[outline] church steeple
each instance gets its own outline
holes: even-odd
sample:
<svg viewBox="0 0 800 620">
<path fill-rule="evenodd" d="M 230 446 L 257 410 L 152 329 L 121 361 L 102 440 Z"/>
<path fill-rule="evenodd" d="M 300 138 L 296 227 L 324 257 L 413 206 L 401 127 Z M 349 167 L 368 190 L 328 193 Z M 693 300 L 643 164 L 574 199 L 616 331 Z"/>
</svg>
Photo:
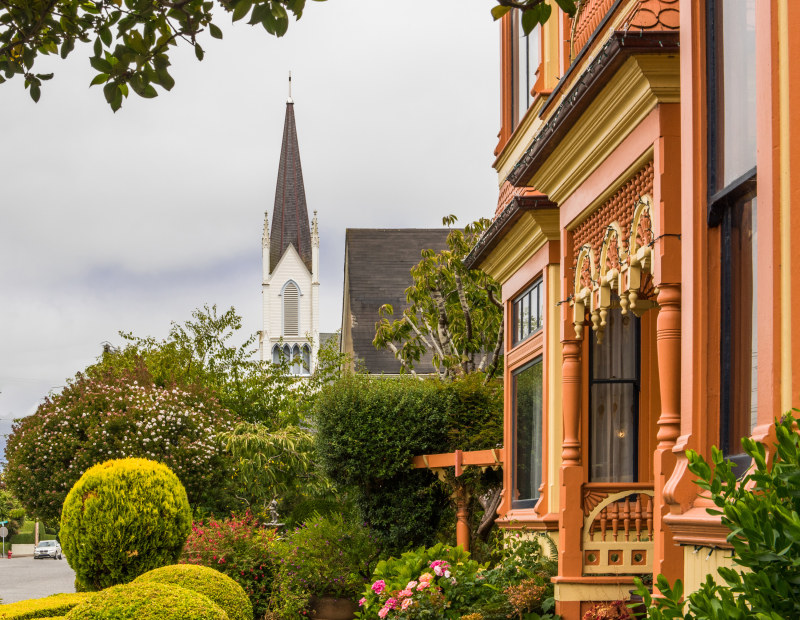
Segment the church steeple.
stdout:
<svg viewBox="0 0 800 620">
<path fill-rule="evenodd" d="M 289 245 L 293 245 L 308 269 L 312 270 L 312 247 L 308 213 L 296 131 L 293 99 L 287 99 L 285 121 L 270 237 L 270 261 L 269 269 L 270 273 L 274 270 Z"/>
</svg>

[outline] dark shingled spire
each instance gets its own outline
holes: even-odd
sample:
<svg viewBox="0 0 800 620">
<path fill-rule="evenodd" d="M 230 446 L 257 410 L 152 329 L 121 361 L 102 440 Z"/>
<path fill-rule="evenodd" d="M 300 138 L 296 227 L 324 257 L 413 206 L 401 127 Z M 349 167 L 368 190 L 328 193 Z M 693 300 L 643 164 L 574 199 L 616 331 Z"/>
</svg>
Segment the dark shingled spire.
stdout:
<svg viewBox="0 0 800 620">
<path fill-rule="evenodd" d="M 293 245 L 310 272 L 312 268 L 312 257 L 310 228 L 294 116 L 293 103 L 291 98 L 287 101 L 284 131 L 280 159 L 270 237 L 270 274 L 274 270 L 289 245 Z"/>
</svg>

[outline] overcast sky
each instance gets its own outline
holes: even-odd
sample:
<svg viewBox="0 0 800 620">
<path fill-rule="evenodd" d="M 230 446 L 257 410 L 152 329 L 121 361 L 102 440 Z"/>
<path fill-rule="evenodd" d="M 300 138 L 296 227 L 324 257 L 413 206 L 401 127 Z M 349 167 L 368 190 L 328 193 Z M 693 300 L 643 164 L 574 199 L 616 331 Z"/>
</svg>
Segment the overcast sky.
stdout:
<svg viewBox="0 0 800 620">
<path fill-rule="evenodd" d="M 344 232 L 346 227 L 437 227 L 444 215 L 455 213 L 462 223 L 493 214 L 498 186 L 491 164 L 499 123 L 499 35 L 489 13 L 491 0 L 333 0 L 307 3 L 305 16 L 280 40 L 221 13 L 224 41 L 205 40 L 206 60 L 197 63 L 190 48 L 174 54 L 172 72 L 177 83 L 173 91 L 147 101 L 132 95 L 115 115 L 104 102 L 101 87 L 87 87 L 94 74 L 88 64 L 89 48 L 78 48 L 69 60 L 44 62 L 39 69 L 56 71 L 35 105 L 17 78 L 0 86 L 0 109 L 3 113 L 0 174 L 0 435 L 10 431 L 11 419 L 32 413 L 43 396 L 97 358 L 103 341 L 119 344 L 119 329 L 163 338 L 171 320 L 182 321 L 205 302 L 237 307 L 249 333 L 259 330 L 261 232 L 265 208 L 272 210 L 285 107 L 288 71 L 292 71 L 296 118 L 309 211 L 318 210 L 321 242 L 321 331 L 340 328 Z"/>
</svg>

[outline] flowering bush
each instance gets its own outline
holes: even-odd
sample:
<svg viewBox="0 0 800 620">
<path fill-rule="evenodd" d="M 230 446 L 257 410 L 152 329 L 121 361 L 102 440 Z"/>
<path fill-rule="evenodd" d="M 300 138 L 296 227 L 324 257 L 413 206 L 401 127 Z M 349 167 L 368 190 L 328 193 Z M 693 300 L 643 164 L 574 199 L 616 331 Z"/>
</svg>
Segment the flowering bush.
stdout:
<svg viewBox="0 0 800 620">
<path fill-rule="evenodd" d="M 373 578 L 373 583 L 367 587 L 359 603 L 362 609 L 359 617 L 367 619 L 380 618 L 459 618 L 464 610 L 489 595 L 491 591 L 486 585 L 482 575 L 485 567 L 470 559 L 468 554 L 459 547 L 454 548 L 439 544 L 429 549 L 421 548 L 378 563 Z"/>
<path fill-rule="evenodd" d="M 583 615 L 583 620 L 632 620 L 633 616 L 630 610 L 624 601 L 614 601 L 612 602 L 604 602 L 596 604 Z"/>
<path fill-rule="evenodd" d="M 300 615 L 305 615 L 311 596 L 345 598 L 355 601 L 368 580 L 378 556 L 379 550 L 372 535 L 363 527 L 338 515 L 329 518 L 315 517 L 290 533 L 281 545 L 280 569 L 276 580 L 271 608 L 283 618 L 294 618 Z"/>
<path fill-rule="evenodd" d="M 250 514 L 240 517 L 233 517 L 223 520 L 210 519 L 207 523 L 198 522 L 194 523 L 181 558 L 181 563 L 206 566 L 217 570 L 229 576 L 241 586 L 249 598 L 256 618 L 262 618 L 267 611 L 278 560 L 275 531 L 262 529 Z"/>
<path fill-rule="evenodd" d="M 15 423 L 6 448 L 8 485 L 29 512 L 46 521 L 57 521 L 67 493 L 84 472 L 97 463 L 116 458 L 137 457 L 163 462 L 176 474 L 185 487 L 191 504 L 213 508 L 220 504 L 220 490 L 226 488 L 227 459 L 217 441 L 217 434 L 233 429 L 234 417 L 212 398 L 178 388 L 158 388 L 149 381 L 147 372 L 140 369 L 116 376 L 109 373 L 101 377 L 90 378 L 79 374 L 60 393 L 47 398 L 34 414 Z"/>
</svg>

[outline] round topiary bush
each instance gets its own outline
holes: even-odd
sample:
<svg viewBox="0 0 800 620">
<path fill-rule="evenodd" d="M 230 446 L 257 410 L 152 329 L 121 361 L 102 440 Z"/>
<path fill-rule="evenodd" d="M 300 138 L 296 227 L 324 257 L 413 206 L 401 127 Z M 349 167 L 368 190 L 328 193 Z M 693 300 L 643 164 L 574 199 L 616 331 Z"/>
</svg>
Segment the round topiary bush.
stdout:
<svg viewBox="0 0 800 620">
<path fill-rule="evenodd" d="M 242 587 L 227 575 L 208 567 L 188 564 L 177 564 L 156 569 L 142 575 L 137 578 L 133 583 L 160 583 L 179 586 L 205 595 L 226 612 L 230 620 L 253 620 L 253 610 L 250 601 Z"/>
<path fill-rule="evenodd" d="M 68 494 L 63 507 L 61 522 L 61 543 L 68 562 L 76 574 L 76 581 L 88 590 L 99 590 L 113 585 L 129 582 L 145 572 L 176 562 L 191 529 L 192 516 L 185 489 L 170 469 L 162 464 L 144 459 L 123 459 L 108 461 L 90 468 L 78 481 Z"/>
<path fill-rule="evenodd" d="M 26 600 L 8 604 L 0 605 L 0 620 L 26 620 L 36 618 L 50 618 L 62 616 L 74 607 L 86 601 L 96 595 L 93 593 L 70 593 L 66 594 L 57 594 L 43 598 Z"/>
<path fill-rule="evenodd" d="M 65 616 L 65 620 L 229 620 L 228 615 L 207 597 L 201 594 L 178 586 L 155 583 L 132 583 L 111 587 L 99 593 L 88 601 L 74 608 Z"/>
</svg>

